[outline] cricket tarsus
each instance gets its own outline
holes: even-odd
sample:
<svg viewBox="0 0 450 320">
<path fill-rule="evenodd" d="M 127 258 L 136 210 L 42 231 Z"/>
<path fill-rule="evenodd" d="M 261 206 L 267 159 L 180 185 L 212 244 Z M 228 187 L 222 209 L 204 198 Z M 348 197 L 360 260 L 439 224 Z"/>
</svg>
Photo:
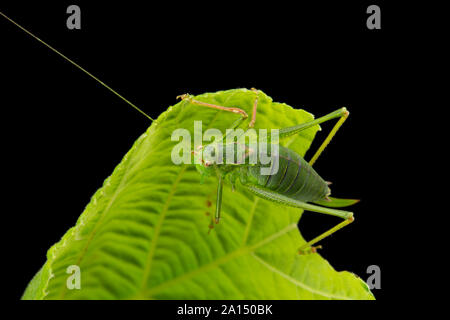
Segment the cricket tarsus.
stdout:
<svg viewBox="0 0 450 320">
<path fill-rule="evenodd" d="M 80 70 L 99 83 L 122 100 L 152 121 L 156 121 L 148 115 L 143 111 L 131 102 L 125 98 L 117 92 L 88 71 L 66 56 L 59 51 L 48 44 L 20 25 L 16 22 L 4 14 L 5 13 L 0 12 L 0 15 L 26 33 L 36 40 L 38 41 L 51 50 L 73 65 Z"/>
<path fill-rule="evenodd" d="M 352 216 L 322 234 L 311 240 L 298 249 L 298 253 L 301 254 L 305 254 L 307 253 L 307 249 L 309 246 L 312 253 L 316 253 L 316 249 L 317 249 L 322 246 L 318 246 L 314 247 L 312 245 L 330 235 L 349 224 L 353 222 L 354 220 L 353 216 Z"/>
</svg>

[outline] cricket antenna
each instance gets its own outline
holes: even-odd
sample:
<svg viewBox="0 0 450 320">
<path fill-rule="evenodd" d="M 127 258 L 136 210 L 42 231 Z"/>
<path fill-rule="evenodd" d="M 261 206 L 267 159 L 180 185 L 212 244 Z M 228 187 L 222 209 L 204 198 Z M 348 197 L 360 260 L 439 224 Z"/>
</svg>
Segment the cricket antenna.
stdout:
<svg viewBox="0 0 450 320">
<path fill-rule="evenodd" d="M 152 118 L 135 105 L 114 90 L 95 76 L 66 56 L 48 44 L 30 32 L 0 11 L 0 15 L 13 24 L 38 41 L 60 56 L 64 59 L 69 62 L 76 67 L 95 80 L 103 86 L 113 93 L 132 107 L 152 121 L 155 121 Z"/>
</svg>

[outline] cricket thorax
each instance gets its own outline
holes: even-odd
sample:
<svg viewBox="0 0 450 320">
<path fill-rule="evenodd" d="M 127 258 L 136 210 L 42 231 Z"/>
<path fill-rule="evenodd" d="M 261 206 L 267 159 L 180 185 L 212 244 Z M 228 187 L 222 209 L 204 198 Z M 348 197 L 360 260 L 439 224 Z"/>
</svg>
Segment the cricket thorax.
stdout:
<svg viewBox="0 0 450 320">
<path fill-rule="evenodd" d="M 222 143 L 220 142 L 207 145 L 201 148 L 201 154 L 197 155 L 202 157 L 197 161 L 208 167 L 214 165 L 220 166 L 233 165 L 251 165 L 257 164 L 258 160 L 256 153 L 257 147 L 253 147 L 247 144 L 237 142 L 231 143 Z"/>
</svg>

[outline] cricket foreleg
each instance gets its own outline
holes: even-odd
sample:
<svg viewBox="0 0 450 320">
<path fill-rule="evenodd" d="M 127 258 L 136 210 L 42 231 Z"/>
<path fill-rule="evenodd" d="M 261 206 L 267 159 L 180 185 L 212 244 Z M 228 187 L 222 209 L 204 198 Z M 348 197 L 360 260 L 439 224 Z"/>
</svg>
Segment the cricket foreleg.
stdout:
<svg viewBox="0 0 450 320">
<path fill-rule="evenodd" d="M 304 254 L 308 248 L 314 253 L 317 247 L 311 247 L 311 246 L 340 229 L 354 221 L 353 214 L 352 212 L 321 207 L 289 198 L 283 195 L 274 192 L 270 190 L 264 189 L 254 186 L 248 185 L 247 188 L 258 196 L 265 199 L 292 207 L 299 208 L 309 211 L 331 215 L 339 217 L 345 220 L 334 227 L 313 239 L 305 244 L 299 248 L 299 253 Z"/>
<path fill-rule="evenodd" d="M 248 118 L 248 114 L 242 109 L 234 107 L 226 107 L 218 105 L 208 103 L 200 101 L 193 99 L 191 95 L 187 94 L 184 94 L 176 97 L 185 100 L 193 104 L 201 106 L 215 109 L 235 113 L 241 115 L 241 118 L 236 121 L 233 125 L 233 129 L 239 126 L 244 120 Z M 257 89 L 253 88 L 251 90 L 257 95 L 253 104 L 251 121 L 249 122 L 248 127 L 253 128 L 256 120 L 256 115 L 258 102 L 259 92 Z"/>
<path fill-rule="evenodd" d="M 253 106 L 252 112 L 252 116 L 251 120 L 248 125 L 249 128 L 253 128 L 256 120 L 256 116 L 258 101 L 258 97 L 259 91 L 254 88 L 250 89 L 256 93 L 256 97 Z M 246 118 L 246 117 L 241 116 L 241 118 L 237 119 L 233 124 L 231 127 L 232 131 L 231 129 L 228 134 L 222 138 L 222 141 L 227 141 L 228 137 L 234 135 L 233 130 L 239 127 L 241 124 Z M 236 137 L 239 139 L 242 135 L 240 135 Z M 241 133 L 244 134 L 246 133 Z"/>
<path fill-rule="evenodd" d="M 177 96 L 177 100 L 178 98 L 184 100 L 185 100 L 193 104 L 201 106 L 215 109 L 230 112 L 237 114 L 240 114 L 244 119 L 248 118 L 248 114 L 242 109 L 233 107 L 226 107 L 212 104 L 200 101 L 193 99 L 191 95 L 187 94 L 183 94 L 179 96 Z"/>
<path fill-rule="evenodd" d="M 179 98 L 183 100 L 185 100 L 195 105 L 197 105 L 209 108 L 235 113 L 240 115 L 240 118 L 235 121 L 231 126 L 231 129 L 230 134 L 232 134 L 232 130 L 233 130 L 239 127 L 243 122 L 245 120 L 248 118 L 248 114 L 242 109 L 233 107 L 226 107 L 212 104 L 200 101 L 193 99 L 191 95 L 187 94 L 184 94 L 176 97 Z M 226 141 L 227 136 L 222 136 L 222 141 Z"/>
</svg>

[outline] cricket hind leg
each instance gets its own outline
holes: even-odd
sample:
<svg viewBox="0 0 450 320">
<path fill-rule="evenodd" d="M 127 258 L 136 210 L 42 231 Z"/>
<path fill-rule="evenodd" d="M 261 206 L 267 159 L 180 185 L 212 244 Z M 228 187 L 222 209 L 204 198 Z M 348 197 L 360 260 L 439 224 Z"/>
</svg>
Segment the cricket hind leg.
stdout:
<svg viewBox="0 0 450 320">
<path fill-rule="evenodd" d="M 343 108 L 341 117 L 329 133 L 316 152 L 310 160 L 309 163 L 312 166 L 327 146 L 335 135 L 339 129 L 348 117 L 349 116 L 349 112 L 344 108 Z"/>
<path fill-rule="evenodd" d="M 320 246 L 313 247 L 313 245 L 354 221 L 353 213 L 352 212 L 322 207 L 299 201 L 274 192 L 270 190 L 260 188 L 256 186 L 246 185 L 247 189 L 263 199 L 293 207 L 303 209 L 308 211 L 326 214 L 336 216 L 345 220 L 306 243 L 298 249 L 299 254 L 305 254 L 309 252 L 315 253 L 317 249 L 322 247 Z"/>
<path fill-rule="evenodd" d="M 300 254 L 304 254 L 308 253 L 308 250 L 313 253 L 315 253 L 317 248 L 318 249 L 323 247 L 321 245 L 317 246 L 313 246 L 313 245 L 337 231 L 341 229 L 354 221 L 354 217 L 353 216 L 346 219 L 332 228 L 323 233 L 311 240 L 306 243 L 298 249 L 298 253 Z"/>
<path fill-rule="evenodd" d="M 340 118 L 328 135 L 323 142 L 309 162 L 310 165 L 312 166 L 334 136 L 338 130 L 342 125 L 348 117 L 349 113 L 345 107 L 328 114 L 324 116 L 308 122 L 298 125 L 290 127 L 279 129 L 279 139 L 282 139 L 291 136 L 311 127 L 319 124 L 336 118 Z"/>
</svg>

